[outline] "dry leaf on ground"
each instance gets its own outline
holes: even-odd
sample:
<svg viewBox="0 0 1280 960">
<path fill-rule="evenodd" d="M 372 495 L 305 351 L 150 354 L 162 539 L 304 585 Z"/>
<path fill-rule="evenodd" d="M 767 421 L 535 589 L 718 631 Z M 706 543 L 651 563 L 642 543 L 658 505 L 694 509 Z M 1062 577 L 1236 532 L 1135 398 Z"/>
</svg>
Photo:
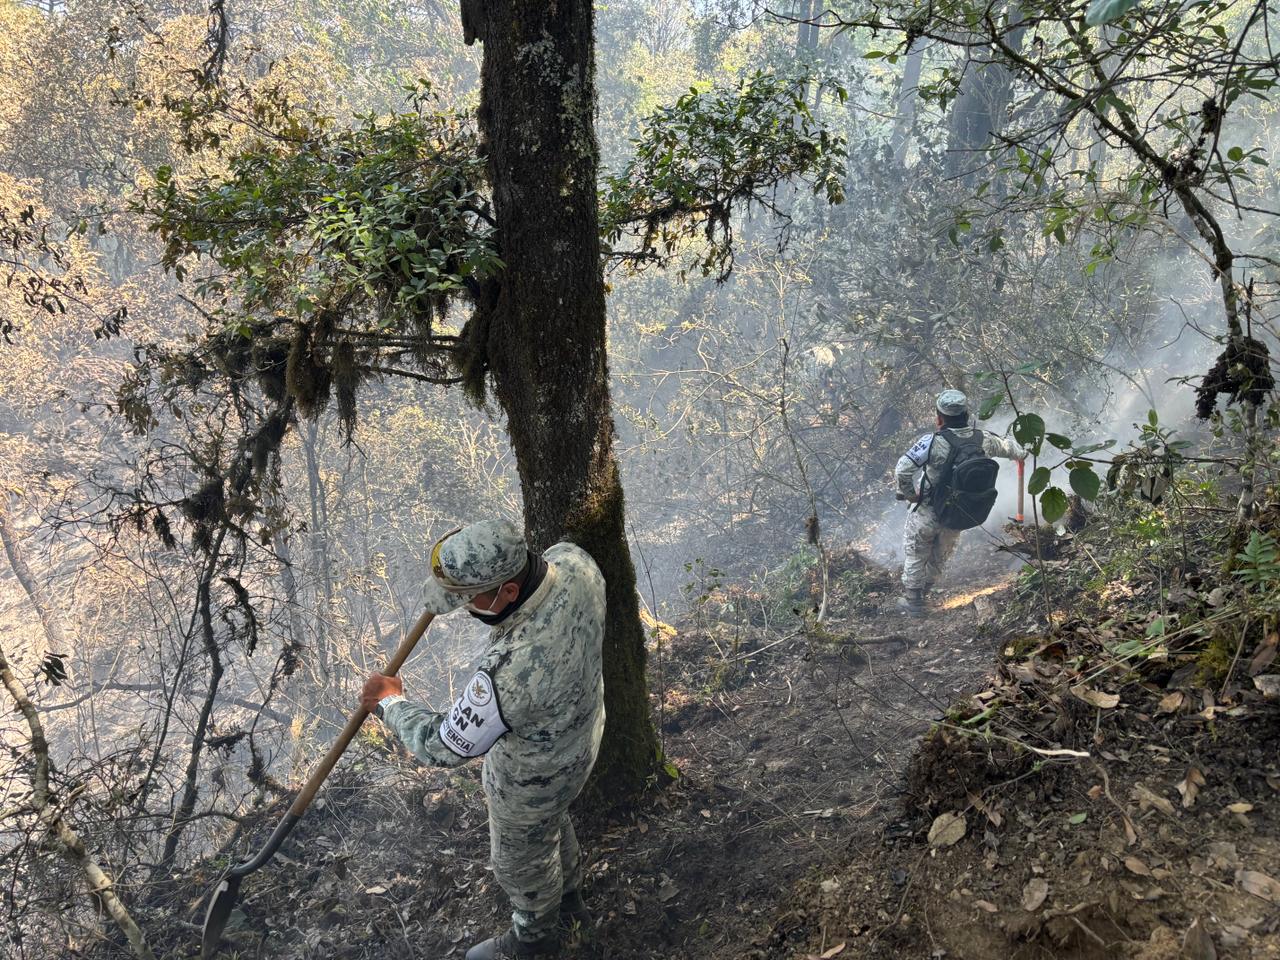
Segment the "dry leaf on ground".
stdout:
<svg viewBox="0 0 1280 960">
<path fill-rule="evenodd" d="M 1185 694 L 1181 691 L 1173 691 L 1162 698 L 1159 703 L 1157 714 L 1174 713 L 1182 706 L 1186 699 Z"/>
<path fill-rule="evenodd" d="M 1143 784 L 1139 783 L 1135 785 L 1133 793 L 1135 798 L 1139 803 L 1140 807 L 1143 811 L 1149 807 L 1154 807 L 1169 816 L 1173 816 L 1175 812 L 1173 805 L 1169 800 L 1153 792 Z"/>
<path fill-rule="evenodd" d="M 1254 676 L 1253 681 L 1256 688 L 1267 698 L 1275 698 L 1280 697 L 1280 675 L 1274 674 L 1265 674 L 1267 675 Z"/>
<path fill-rule="evenodd" d="M 1043 904 L 1047 897 L 1049 890 L 1049 884 L 1044 878 L 1036 877 L 1029 881 L 1024 888 L 1022 898 L 1022 907 L 1029 912 L 1034 912 Z"/>
<path fill-rule="evenodd" d="M 1235 878 L 1245 891 L 1255 896 L 1273 903 L 1280 903 L 1280 882 L 1266 874 L 1258 871 L 1240 869 L 1236 871 Z"/>
<path fill-rule="evenodd" d="M 1131 855 L 1124 860 L 1124 865 L 1130 872 L 1140 876 L 1151 876 L 1151 869 L 1144 861 Z"/>
<path fill-rule="evenodd" d="M 1198 917 L 1187 930 L 1182 943 L 1182 960 L 1217 960 L 1217 954 L 1212 938 Z"/>
<path fill-rule="evenodd" d="M 1088 687 L 1083 684 L 1078 684 L 1070 688 L 1070 692 L 1079 699 L 1101 709 L 1108 709 L 1116 707 L 1120 701 L 1119 695 L 1096 690 Z"/>
<path fill-rule="evenodd" d="M 1272 633 L 1259 645 L 1250 661 L 1249 670 L 1250 676 L 1255 676 L 1263 671 L 1276 659 L 1278 642 L 1280 638 L 1277 634 Z"/>
<path fill-rule="evenodd" d="M 1193 806 L 1199 791 L 1206 783 L 1203 773 L 1196 766 L 1190 766 L 1185 778 L 1176 785 L 1179 792 L 1182 796 L 1182 806 L 1187 809 Z"/>
<path fill-rule="evenodd" d="M 952 812 L 946 812 L 938 816 L 934 821 L 929 831 L 928 838 L 930 846 L 937 848 L 951 846 L 963 838 L 967 830 L 967 823 L 963 815 Z"/>
</svg>

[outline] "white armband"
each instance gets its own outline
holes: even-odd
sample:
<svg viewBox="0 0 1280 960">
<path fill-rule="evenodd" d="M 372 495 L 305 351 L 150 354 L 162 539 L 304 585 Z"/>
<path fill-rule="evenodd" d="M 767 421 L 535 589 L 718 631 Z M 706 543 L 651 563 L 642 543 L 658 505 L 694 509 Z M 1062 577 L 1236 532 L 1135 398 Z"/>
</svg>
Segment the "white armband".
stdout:
<svg viewBox="0 0 1280 960">
<path fill-rule="evenodd" d="M 934 434 L 928 434 L 923 436 L 907 451 L 906 456 L 918 467 L 924 467 L 929 459 L 929 455 L 934 438 Z"/>
<path fill-rule="evenodd" d="M 478 757 L 486 753 L 498 739 L 510 730 L 502 716 L 495 684 L 491 676 L 482 669 L 469 679 L 463 691 L 446 714 L 439 730 L 440 741 L 452 752 L 462 757 Z"/>
</svg>

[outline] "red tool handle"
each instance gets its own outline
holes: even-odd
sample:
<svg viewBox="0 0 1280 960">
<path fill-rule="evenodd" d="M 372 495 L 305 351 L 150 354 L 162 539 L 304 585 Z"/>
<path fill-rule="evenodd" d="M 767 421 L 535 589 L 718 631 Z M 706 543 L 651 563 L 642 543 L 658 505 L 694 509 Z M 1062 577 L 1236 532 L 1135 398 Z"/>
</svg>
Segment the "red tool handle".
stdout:
<svg viewBox="0 0 1280 960">
<path fill-rule="evenodd" d="M 1025 486 L 1024 482 L 1025 468 L 1025 461 L 1020 459 L 1017 463 L 1018 487 L 1018 497 L 1017 508 L 1015 519 L 1017 523 L 1022 524 L 1024 520 L 1024 498 Z"/>
</svg>

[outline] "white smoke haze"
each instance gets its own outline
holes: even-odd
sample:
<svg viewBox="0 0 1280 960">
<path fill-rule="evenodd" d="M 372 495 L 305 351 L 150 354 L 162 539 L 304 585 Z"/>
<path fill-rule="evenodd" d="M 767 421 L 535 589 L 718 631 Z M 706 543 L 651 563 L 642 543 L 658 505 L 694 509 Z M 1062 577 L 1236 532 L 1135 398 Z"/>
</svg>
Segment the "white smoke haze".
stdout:
<svg viewBox="0 0 1280 960">
<path fill-rule="evenodd" d="M 1150 410 L 1197 454 L 1239 450 L 1195 419 L 1194 381 L 1213 365 L 1225 327 L 1221 294 L 1190 226 L 1166 210 L 1090 276 L 1087 229 L 1064 245 L 1043 237 L 1035 212 L 994 216 L 1009 232 L 1004 251 L 945 236 L 957 208 L 973 206 L 970 189 L 939 167 L 948 119 L 918 103 L 899 157 L 892 145 L 901 64 L 862 60 L 863 38 L 849 34 L 820 52 L 799 49 L 795 27 L 763 24 L 745 0 L 619 0 L 598 6 L 598 132 L 604 169 L 620 170 L 647 113 L 713 81 L 731 84 L 757 68 L 822 58 L 851 88 L 847 104 L 810 90 L 814 109 L 849 139 L 848 202 L 836 208 L 789 185 L 772 199 L 794 219 L 787 225 L 757 209 L 734 215 L 735 273 L 724 283 L 675 267 L 632 274 L 612 265 L 607 276 L 613 412 L 639 594 L 660 617 L 677 622 L 714 582 L 781 590 L 779 574 L 811 555 L 805 524 L 814 510 L 826 549 L 856 549 L 888 569 L 900 564 L 907 505 L 894 499 L 893 465 L 934 422 L 932 398 L 945 387 L 963 388 L 976 408 L 995 387 L 977 375 L 1007 372 L 1015 404 L 1082 446 L 1111 440 L 1096 469 L 1139 437 Z M 193 611 L 198 565 L 190 551 L 164 549 L 150 527 L 128 527 L 116 544 L 95 513 L 107 488 L 130 489 L 149 445 L 188 439 L 172 421 L 139 438 L 119 426 L 117 386 L 135 347 L 147 341 L 179 346 L 207 320 L 183 298 L 193 292 L 160 275 L 154 239 L 125 211 L 128 192 L 147 182 L 172 132 L 106 101 L 67 113 L 61 100 L 118 80 L 72 70 L 101 60 L 110 5 L 86 0 L 74 28 L 23 55 L 0 55 L 0 88 L 29 60 L 36 71 L 0 112 L 0 191 L 75 215 L 111 206 L 107 232 L 75 239 L 95 296 L 125 296 L 134 310 L 121 338 L 101 343 L 68 319 L 32 317 L 0 351 L 0 473 L 13 532 L 65 629 L 69 685 L 56 688 L 37 679 L 48 639 L 17 576 L 0 559 L 0 635 L 41 708 L 58 768 L 77 770 L 129 751 L 155 758 L 172 786 L 188 755 L 208 673 Z M 453 526 L 495 515 L 522 522 L 521 484 L 496 402 L 478 411 L 452 390 L 385 379 L 363 385 L 354 443 L 344 445 L 333 409 L 321 414 L 310 437 L 290 436 L 281 461 L 288 539 L 254 528 L 250 539 L 265 544 L 241 576 L 263 619 L 257 653 L 229 643 L 215 736 L 252 730 L 267 773 L 296 783 L 419 610 L 431 543 Z M 263 30 L 262 74 L 297 67 L 296 84 L 333 99 L 332 113 L 399 108 L 404 77 L 433 72 L 449 103 L 474 103 L 479 49 L 463 47 L 455 13 L 410 4 L 415 19 L 393 42 L 307 45 L 293 20 L 311 6 L 264 1 L 236 30 Z M 460 612 L 435 623 L 402 674 L 416 699 L 444 706 L 474 667 L 488 628 Z M 1258 166 L 1243 215 L 1221 217 L 1233 248 L 1276 256 L 1276 171 Z M 246 780 L 250 743 L 239 740 L 215 761 L 224 785 L 202 784 L 202 802 L 239 810 L 273 797 Z M 983 528 L 964 533 L 963 550 L 995 556 L 1017 507 L 1017 467 L 1001 460 L 996 505 Z M 0 801 L 27 745 L 25 729 L 14 712 L 0 709 Z M 1221 147 L 1280 149 L 1280 125 L 1264 121 L 1228 123 Z M 273 685 L 285 639 L 298 642 L 299 671 Z M 924 59 L 925 82 L 953 64 L 953 52 L 934 45 Z M 190 833 L 187 861 L 209 849 L 213 820 Z M 1008 401 L 981 428 L 1008 436 L 1015 413 Z M 312 13 L 325 24 L 363 5 L 323 4 Z M 172 480 L 184 470 L 174 452 L 147 479 Z M 1276 280 L 1274 268 L 1240 260 L 1241 277 Z M 1280 358 L 1274 329 L 1259 315 L 1253 329 Z M 144 2 L 146 16 L 164 22 L 172 6 Z M 1070 492 L 1065 469 L 1054 469 L 1050 482 Z M 35 18 L 61 6 L 41 3 L 23 11 Z M 1040 464 L 1066 459 L 1046 443 Z M 464 303 L 448 318 L 459 327 L 470 311 Z M 255 727 L 255 706 L 268 701 L 269 714 Z M 973 576 L 961 562 L 949 582 Z M 216 624 L 225 639 L 235 611 Z M 105 177 L 103 157 L 121 160 Z"/>
</svg>

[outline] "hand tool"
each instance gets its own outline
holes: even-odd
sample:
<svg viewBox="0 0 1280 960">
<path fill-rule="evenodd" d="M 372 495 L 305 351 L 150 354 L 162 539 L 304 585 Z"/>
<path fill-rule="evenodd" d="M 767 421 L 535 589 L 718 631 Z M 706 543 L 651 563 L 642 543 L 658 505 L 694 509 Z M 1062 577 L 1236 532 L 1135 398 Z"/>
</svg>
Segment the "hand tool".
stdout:
<svg viewBox="0 0 1280 960">
<path fill-rule="evenodd" d="M 273 856 L 305 812 L 321 786 L 369 714 L 361 705 L 352 715 L 337 739 L 301 790 L 267 841 L 252 859 L 231 868 L 222 876 L 210 897 L 202 932 L 202 960 L 209 960 L 216 954 L 223 930 L 237 900 L 241 880 L 264 866 Z M 397 674 L 433 620 L 433 613 L 423 613 L 395 652 L 383 673 L 389 677 Z"/>
</svg>

